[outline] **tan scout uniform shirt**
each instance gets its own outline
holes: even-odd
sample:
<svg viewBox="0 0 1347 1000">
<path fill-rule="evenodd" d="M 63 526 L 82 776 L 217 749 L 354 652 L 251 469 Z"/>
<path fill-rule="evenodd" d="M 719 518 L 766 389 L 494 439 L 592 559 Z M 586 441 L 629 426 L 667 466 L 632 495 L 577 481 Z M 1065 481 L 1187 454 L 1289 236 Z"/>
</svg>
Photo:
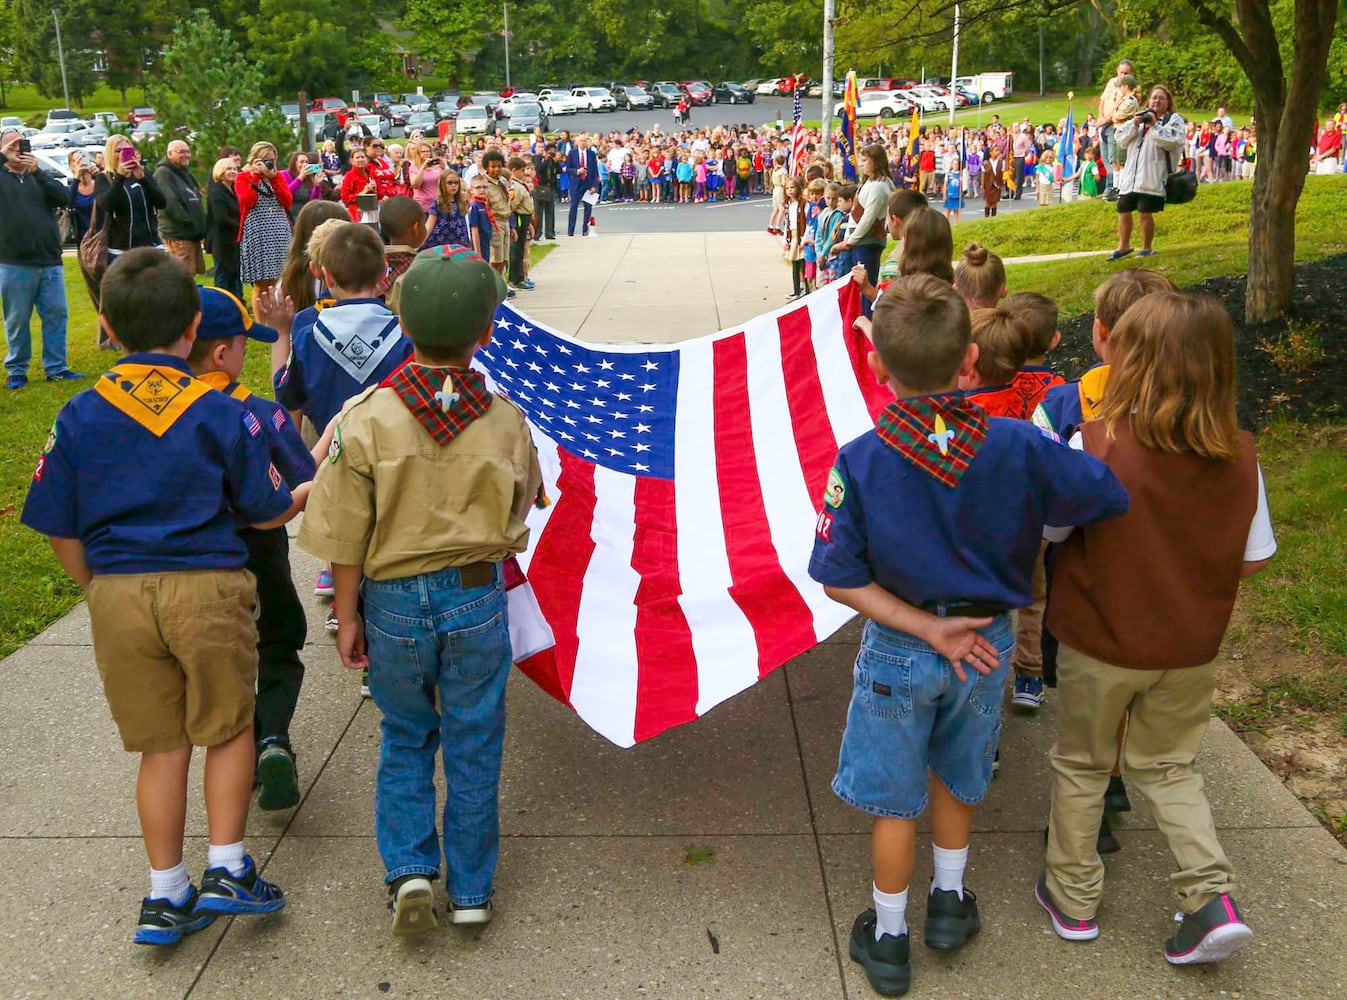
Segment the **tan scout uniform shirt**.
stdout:
<svg viewBox="0 0 1347 1000">
<path fill-rule="evenodd" d="M 299 547 L 328 562 L 363 566 L 364 575 L 376 580 L 396 579 L 478 562 L 498 562 L 525 549 L 529 530 L 523 521 L 541 484 L 541 474 L 530 433 L 518 407 L 497 395 L 486 413 L 468 426 L 446 446 L 440 446 L 414 418 L 393 389 L 374 387 L 350 399 L 340 412 L 329 458 L 319 466 L 298 538 Z"/>
</svg>

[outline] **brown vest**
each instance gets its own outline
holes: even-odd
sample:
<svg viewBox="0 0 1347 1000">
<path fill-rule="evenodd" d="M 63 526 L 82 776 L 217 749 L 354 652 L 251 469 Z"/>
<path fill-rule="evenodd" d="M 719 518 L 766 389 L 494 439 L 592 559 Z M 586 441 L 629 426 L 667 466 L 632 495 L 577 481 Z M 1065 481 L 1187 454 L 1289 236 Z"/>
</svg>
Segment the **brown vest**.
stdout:
<svg viewBox="0 0 1347 1000">
<path fill-rule="evenodd" d="M 1116 427 L 1116 437 L 1110 440 L 1102 422 L 1089 422 L 1081 426 L 1086 451 L 1104 461 L 1118 477 L 1132 498 L 1128 513 L 1119 518 L 1077 528 L 1057 550 L 1047 620 L 1049 628 L 1064 643 L 1104 662 L 1133 669 L 1170 669 L 1202 665 L 1215 659 L 1237 596 L 1247 538 L 1257 506 L 1257 466 L 1252 437 L 1241 431 L 1237 459 L 1219 462 L 1190 454 L 1174 455 L 1141 447 L 1124 424 Z"/>
</svg>

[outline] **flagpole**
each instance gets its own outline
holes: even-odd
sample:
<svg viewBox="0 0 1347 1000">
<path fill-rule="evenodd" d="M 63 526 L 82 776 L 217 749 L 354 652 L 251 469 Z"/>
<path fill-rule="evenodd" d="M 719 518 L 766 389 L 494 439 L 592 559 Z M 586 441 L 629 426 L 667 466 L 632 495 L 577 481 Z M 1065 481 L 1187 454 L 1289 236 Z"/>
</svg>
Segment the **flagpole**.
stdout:
<svg viewBox="0 0 1347 1000">
<path fill-rule="evenodd" d="M 834 0 L 824 0 L 823 9 L 823 53 L 822 84 L 822 148 L 825 156 L 831 160 L 831 134 L 833 113 L 831 96 L 834 67 Z"/>
<path fill-rule="evenodd" d="M 961 11 L 960 6 L 957 2 L 954 8 L 954 25 L 951 74 L 950 83 L 951 102 L 949 118 L 949 124 L 953 127 L 955 120 L 955 112 L 957 105 L 957 91 L 955 87 L 955 81 L 958 75 L 958 61 Z"/>
</svg>

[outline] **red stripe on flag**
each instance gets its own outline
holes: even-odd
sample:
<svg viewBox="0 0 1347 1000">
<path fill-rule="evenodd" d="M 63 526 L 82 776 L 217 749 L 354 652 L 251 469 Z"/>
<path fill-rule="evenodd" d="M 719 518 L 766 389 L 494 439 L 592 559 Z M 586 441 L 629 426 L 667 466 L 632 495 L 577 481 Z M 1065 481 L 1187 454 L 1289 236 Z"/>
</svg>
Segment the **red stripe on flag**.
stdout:
<svg viewBox="0 0 1347 1000">
<path fill-rule="evenodd" d="M 818 371 L 817 358 L 812 341 L 812 325 L 808 308 L 800 308 L 781 316 L 778 322 L 786 394 L 796 446 L 807 488 L 816 508 L 820 510 L 828 473 L 837 452 L 837 442 L 828 419 L 823 388 Z"/>
<path fill-rule="evenodd" d="M 652 737 L 669 728 L 695 719 L 698 693 L 697 661 L 688 623 L 677 598 L 682 594 L 678 560 L 678 535 L 674 481 L 638 476 L 635 486 L 635 531 L 631 566 L 642 577 L 635 598 L 637 612 L 635 630 L 638 676 L 634 739 L 638 742 Z"/>
<path fill-rule="evenodd" d="M 759 656 L 759 677 L 764 676 L 795 654 L 814 646 L 813 614 L 781 566 L 771 540 L 759 475 L 749 411 L 747 360 L 745 338 L 743 333 L 713 342 L 714 378 L 713 402 L 715 461 L 722 520 L 732 584 L 728 591 L 753 628 Z"/>
<path fill-rule="evenodd" d="M 561 471 L 557 485 L 560 496 L 537 545 L 529 569 L 529 579 L 540 607 L 554 634 L 557 683 L 568 705 L 578 646 L 577 624 L 584 578 L 595 547 L 591 534 L 596 499 L 593 466 L 561 449 Z"/>
<path fill-rule="evenodd" d="M 877 421 L 884 408 L 895 399 L 893 392 L 880 382 L 868 366 L 867 357 L 872 348 L 870 340 L 854 327 L 855 320 L 862 315 L 860 287 L 853 281 L 847 281 L 838 298 L 842 327 L 842 337 L 849 355 L 857 383 L 872 419 Z"/>
</svg>

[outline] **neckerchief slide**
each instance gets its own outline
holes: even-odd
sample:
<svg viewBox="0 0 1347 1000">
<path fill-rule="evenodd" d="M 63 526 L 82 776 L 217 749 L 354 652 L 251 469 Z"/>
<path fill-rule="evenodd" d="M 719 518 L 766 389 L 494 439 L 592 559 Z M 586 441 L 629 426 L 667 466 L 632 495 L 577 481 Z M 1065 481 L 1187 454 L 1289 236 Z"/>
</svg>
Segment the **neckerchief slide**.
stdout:
<svg viewBox="0 0 1347 1000">
<path fill-rule="evenodd" d="M 410 362 L 383 381 L 382 386 L 393 389 L 412 415 L 440 446 L 446 446 L 474 421 L 486 413 L 494 396 L 486 389 L 484 377 L 477 371 L 454 368 L 432 368 Z"/>
<path fill-rule="evenodd" d="M 901 455 L 916 468 L 949 487 L 956 487 L 978 453 L 988 433 L 988 416 L 977 406 L 969 402 L 959 393 L 897 400 L 889 404 L 881 414 L 877 426 L 877 433 L 882 441 Z"/>
</svg>

